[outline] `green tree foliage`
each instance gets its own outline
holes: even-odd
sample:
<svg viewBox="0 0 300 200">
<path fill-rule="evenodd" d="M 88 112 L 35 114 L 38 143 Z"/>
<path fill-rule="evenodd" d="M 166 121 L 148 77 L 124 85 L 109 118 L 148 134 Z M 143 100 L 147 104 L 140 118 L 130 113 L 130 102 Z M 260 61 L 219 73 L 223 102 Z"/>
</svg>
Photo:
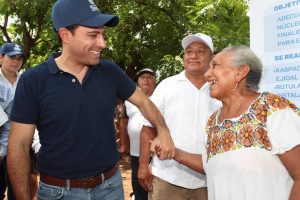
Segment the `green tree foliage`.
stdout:
<svg viewBox="0 0 300 200">
<path fill-rule="evenodd" d="M 210 35 L 213 39 L 215 48 L 215 53 L 230 45 L 234 45 L 239 44 L 249 45 L 250 40 L 249 29 L 249 17 L 247 16 L 248 8 L 248 3 L 244 0 L 209 0 L 205 1 L 201 0 L 198 0 L 195 6 L 191 10 L 189 15 L 197 32 L 203 32 Z"/>
<path fill-rule="evenodd" d="M 179 73 L 184 69 L 183 66 L 182 58 L 179 56 L 165 55 L 161 60 L 160 69 L 158 70 L 158 74 L 157 81 L 159 82 L 166 78 Z"/>
<path fill-rule="evenodd" d="M 102 57 L 113 60 L 132 77 L 135 77 L 136 72 L 145 67 L 149 67 L 158 71 L 159 79 L 163 79 L 168 76 L 174 75 L 183 69 L 181 58 L 182 53 L 181 40 L 184 36 L 190 33 L 203 32 L 212 36 L 217 51 L 231 44 L 249 44 L 249 22 L 247 14 L 248 6 L 243 0 L 172 0 L 168 1 L 156 0 L 94 0 L 102 13 L 112 13 L 118 15 L 120 19 L 119 25 L 114 28 L 107 28 L 106 32 L 107 48 L 103 52 Z M 28 58 L 25 67 L 31 67 L 41 62 L 47 58 L 51 52 L 59 50 L 59 45 L 57 41 L 57 37 L 52 28 L 51 14 L 51 10 L 54 0 L 0 0 L 0 16 L 1 20 L 0 29 L 0 42 L 16 42 L 24 45 Z"/>
<path fill-rule="evenodd" d="M 51 6 L 53 5 L 53 1 L 47 0 L 0 0 L 0 15 L 2 19 L 2 23 L 0 26 L 1 31 L 0 34 L 2 35 L 1 42 L 15 42 L 23 45 L 28 58 L 25 67 L 33 66 L 35 64 L 40 62 L 52 51 L 57 47 L 57 43 L 53 43 L 53 39 L 56 37 L 53 32 L 50 19 Z"/>
<path fill-rule="evenodd" d="M 130 75 L 134 77 L 137 71 L 143 68 L 147 67 L 155 69 L 160 69 L 161 60 L 164 56 L 169 54 L 174 56 L 180 54 L 181 50 L 180 41 L 183 35 L 189 30 L 190 22 L 187 16 L 184 14 L 188 12 L 186 5 L 185 4 L 191 5 L 194 1 L 193 0 L 169 1 L 145 0 L 116 0 L 113 7 L 116 13 L 120 18 L 120 23 L 117 28 L 112 29 L 110 37 L 113 41 L 109 41 L 109 47 L 114 50 L 108 55 L 116 62 Z"/>
<path fill-rule="evenodd" d="M 228 46 L 233 45 L 240 44 L 249 45 L 250 40 L 249 29 L 249 17 L 247 16 L 248 8 L 248 1 L 242 0 L 197 0 L 194 5 L 191 4 L 185 7 L 190 11 L 185 14 L 189 17 L 191 24 L 188 29 L 186 34 L 199 32 L 209 34 L 212 38 L 214 43 L 215 53 L 219 52 L 219 51 Z M 159 81 L 170 75 L 175 74 L 182 68 L 182 62 L 178 62 L 178 55 L 166 55 L 161 61 L 160 68 L 159 70 L 161 75 Z M 171 65 L 174 68 L 170 68 Z"/>
</svg>

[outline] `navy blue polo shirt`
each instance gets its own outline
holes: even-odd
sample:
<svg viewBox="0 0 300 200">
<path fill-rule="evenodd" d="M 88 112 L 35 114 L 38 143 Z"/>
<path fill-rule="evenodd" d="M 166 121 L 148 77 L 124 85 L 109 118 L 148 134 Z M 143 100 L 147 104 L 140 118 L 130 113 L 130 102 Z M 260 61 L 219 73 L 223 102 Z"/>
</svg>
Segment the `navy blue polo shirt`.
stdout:
<svg viewBox="0 0 300 200">
<path fill-rule="evenodd" d="M 90 67 L 81 85 L 76 77 L 59 69 L 54 60 L 59 54 L 56 53 L 51 55 L 47 61 L 33 68 L 29 69 L 22 74 L 18 83 L 11 115 L 11 120 L 16 122 L 28 124 L 36 124 L 39 132 L 41 146 L 38 158 L 38 168 L 40 172 L 53 176 L 63 178 L 81 178 L 94 176 L 108 169 L 118 162 L 119 157 L 116 145 L 116 137 L 114 125 L 114 112 L 117 98 L 125 100 L 134 93 L 136 86 L 134 82 L 114 63 L 103 59 L 98 65 Z"/>
</svg>

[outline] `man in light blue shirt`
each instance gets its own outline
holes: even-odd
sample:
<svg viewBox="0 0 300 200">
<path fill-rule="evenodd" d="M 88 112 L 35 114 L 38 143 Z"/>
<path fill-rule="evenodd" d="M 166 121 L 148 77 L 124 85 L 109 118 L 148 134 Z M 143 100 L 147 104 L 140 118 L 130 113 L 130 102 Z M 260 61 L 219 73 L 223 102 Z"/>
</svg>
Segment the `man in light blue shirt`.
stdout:
<svg viewBox="0 0 300 200">
<path fill-rule="evenodd" d="M 19 75 L 18 71 L 22 66 L 24 62 L 24 52 L 23 47 L 19 45 L 14 43 L 6 43 L 1 46 L 0 52 L 0 61 L 1 65 L 0 74 L 0 125 L 0 155 L 1 161 L 6 154 L 7 145 L 8 137 L 10 127 L 8 120 L 15 91 L 18 79 L 19 79 Z"/>
<path fill-rule="evenodd" d="M 1 167 L 6 168 L 4 173 L 6 177 L 0 177 L 1 183 L 5 182 L 8 186 L 8 200 L 13 199 L 14 198 L 11 192 L 10 185 L 8 182 L 7 171 L 6 163 L 5 158 L 7 151 L 8 140 L 10 128 L 10 123 L 9 118 L 16 88 L 19 77 L 20 76 L 18 72 L 24 63 L 25 57 L 24 50 L 22 46 L 15 43 L 6 43 L 1 46 L 0 52 L 0 61 L 1 65 L 0 72 L 0 159 Z M 0 194 L 2 197 L 5 194 Z"/>
</svg>

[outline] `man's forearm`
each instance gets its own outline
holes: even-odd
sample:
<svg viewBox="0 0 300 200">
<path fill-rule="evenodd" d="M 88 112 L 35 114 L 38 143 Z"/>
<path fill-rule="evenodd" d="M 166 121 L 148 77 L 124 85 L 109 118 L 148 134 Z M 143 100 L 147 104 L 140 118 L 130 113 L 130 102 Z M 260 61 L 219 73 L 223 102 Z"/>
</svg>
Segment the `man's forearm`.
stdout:
<svg viewBox="0 0 300 200">
<path fill-rule="evenodd" d="M 159 130 L 165 129 L 168 130 L 168 128 L 163 117 L 161 113 L 158 109 L 150 99 L 148 99 L 143 102 L 143 106 L 140 107 L 140 109 L 145 118 L 156 128 Z M 161 132 L 165 132 L 163 131 L 158 131 L 157 134 L 159 135 Z"/>
<path fill-rule="evenodd" d="M 151 141 L 156 137 L 156 133 L 155 129 L 149 127 L 143 126 L 140 136 L 140 145 L 139 160 L 139 164 L 142 165 L 147 165 L 148 167 L 149 163 L 150 155 L 151 155 L 150 150 Z"/>
<path fill-rule="evenodd" d="M 118 126 L 119 130 L 119 137 L 120 141 L 119 146 L 119 152 L 122 153 L 129 153 L 130 143 L 128 134 L 127 129 L 128 122 L 128 118 L 120 118 L 119 127 Z"/>
<path fill-rule="evenodd" d="M 12 185 L 14 193 L 14 195 L 16 199 L 29 200 L 31 199 L 30 178 L 30 166 L 29 149 L 22 148 L 17 146 L 18 145 L 14 145 L 10 146 L 9 144 L 7 158 L 8 170 L 10 181 Z"/>
<path fill-rule="evenodd" d="M 120 143 L 123 144 L 127 145 L 129 142 L 129 137 L 127 132 L 128 118 L 121 118 L 119 124 L 119 129 Z"/>
<path fill-rule="evenodd" d="M 150 156 L 150 143 L 153 138 L 154 138 L 156 133 L 155 129 L 148 127 L 143 126 L 140 136 L 140 146 L 139 163 L 138 176 L 138 180 L 141 186 L 147 191 L 151 191 L 152 189 L 152 178 L 153 180 L 151 169 L 149 164 Z"/>
</svg>

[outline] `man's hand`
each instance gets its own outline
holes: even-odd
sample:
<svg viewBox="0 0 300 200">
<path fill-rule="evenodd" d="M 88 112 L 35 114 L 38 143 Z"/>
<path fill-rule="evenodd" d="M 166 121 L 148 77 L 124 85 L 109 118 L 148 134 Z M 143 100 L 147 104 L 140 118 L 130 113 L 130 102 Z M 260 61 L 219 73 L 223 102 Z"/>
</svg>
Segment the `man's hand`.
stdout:
<svg viewBox="0 0 300 200">
<path fill-rule="evenodd" d="M 170 133 L 168 129 L 163 129 L 163 131 L 159 132 L 158 132 L 158 136 L 151 142 L 151 146 L 150 150 L 152 153 L 156 153 L 156 149 L 159 148 L 160 152 L 159 150 L 160 153 L 157 155 L 159 159 L 163 160 L 167 159 L 171 159 L 174 158 L 176 149 L 172 139 L 170 135 Z M 160 130 L 156 130 L 158 131 Z"/>
<path fill-rule="evenodd" d="M 150 191 L 152 191 L 152 184 L 153 178 L 150 165 L 149 164 L 147 165 L 140 165 L 138 171 L 138 181 L 140 185 L 141 185 L 143 189 L 149 192 Z"/>
</svg>

